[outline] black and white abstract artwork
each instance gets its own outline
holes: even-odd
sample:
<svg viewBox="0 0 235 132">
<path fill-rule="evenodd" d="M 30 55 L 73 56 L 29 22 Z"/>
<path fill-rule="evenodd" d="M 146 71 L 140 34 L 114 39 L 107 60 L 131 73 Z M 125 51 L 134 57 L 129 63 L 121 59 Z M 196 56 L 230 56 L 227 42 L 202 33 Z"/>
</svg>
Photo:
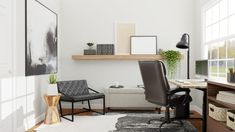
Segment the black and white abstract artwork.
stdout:
<svg viewBox="0 0 235 132">
<path fill-rule="evenodd" d="M 37 75 L 56 73 L 57 73 L 58 66 L 57 49 L 57 14 L 37 0 L 26 0 L 26 38 L 26 76 Z"/>
</svg>

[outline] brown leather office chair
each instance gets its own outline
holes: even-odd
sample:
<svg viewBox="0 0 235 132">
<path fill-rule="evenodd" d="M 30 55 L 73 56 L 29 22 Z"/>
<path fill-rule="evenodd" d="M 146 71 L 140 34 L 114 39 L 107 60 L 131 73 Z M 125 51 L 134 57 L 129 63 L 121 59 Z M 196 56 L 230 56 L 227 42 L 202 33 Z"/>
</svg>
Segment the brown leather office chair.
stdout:
<svg viewBox="0 0 235 132">
<path fill-rule="evenodd" d="M 166 70 L 163 62 L 161 61 L 139 61 L 139 64 L 142 77 L 145 89 L 145 96 L 146 100 L 150 102 L 161 106 L 166 107 L 165 116 L 163 121 L 160 126 L 160 130 L 162 126 L 163 125 L 167 123 L 171 123 L 173 120 L 177 120 L 177 119 L 174 118 L 170 118 L 170 114 L 169 109 L 171 108 L 175 108 L 179 106 L 185 105 L 193 100 L 189 94 L 190 90 L 188 89 L 179 89 L 181 88 L 174 89 L 170 89 L 170 88 L 166 75 Z M 177 95 L 175 94 L 180 92 L 185 92 L 185 94 L 181 95 Z M 178 120 L 182 126 L 183 125 L 182 121 Z M 150 123 L 154 120 L 154 119 L 147 122 Z"/>
</svg>

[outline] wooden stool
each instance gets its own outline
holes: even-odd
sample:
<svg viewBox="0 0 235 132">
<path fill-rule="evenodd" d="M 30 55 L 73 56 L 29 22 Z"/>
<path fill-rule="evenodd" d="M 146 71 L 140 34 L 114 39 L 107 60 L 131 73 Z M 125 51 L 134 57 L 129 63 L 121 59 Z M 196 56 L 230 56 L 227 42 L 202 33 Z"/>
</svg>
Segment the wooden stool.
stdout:
<svg viewBox="0 0 235 132">
<path fill-rule="evenodd" d="M 51 124 L 58 123 L 60 122 L 60 118 L 57 107 L 61 95 L 44 95 L 44 98 L 47 105 L 47 111 L 45 117 L 44 123 L 47 124 Z"/>
</svg>

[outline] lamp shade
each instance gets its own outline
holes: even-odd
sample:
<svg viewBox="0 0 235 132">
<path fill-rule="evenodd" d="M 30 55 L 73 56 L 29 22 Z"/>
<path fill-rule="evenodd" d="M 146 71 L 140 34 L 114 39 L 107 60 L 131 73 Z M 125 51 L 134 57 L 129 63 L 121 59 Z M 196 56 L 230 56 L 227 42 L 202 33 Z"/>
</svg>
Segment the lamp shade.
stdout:
<svg viewBox="0 0 235 132">
<path fill-rule="evenodd" d="M 188 49 L 189 47 L 189 35 L 187 34 L 183 34 L 181 38 L 180 42 L 177 43 L 176 47 L 182 49 Z"/>
</svg>

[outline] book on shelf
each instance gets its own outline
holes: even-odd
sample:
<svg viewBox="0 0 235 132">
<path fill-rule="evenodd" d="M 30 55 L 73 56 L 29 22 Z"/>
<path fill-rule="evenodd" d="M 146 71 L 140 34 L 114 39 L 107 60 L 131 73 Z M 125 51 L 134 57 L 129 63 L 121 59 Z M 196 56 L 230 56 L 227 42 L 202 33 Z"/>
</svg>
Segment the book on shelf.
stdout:
<svg viewBox="0 0 235 132">
<path fill-rule="evenodd" d="M 114 55 L 114 44 L 97 44 L 97 54 L 100 55 Z"/>
<path fill-rule="evenodd" d="M 230 96 L 231 96 L 235 97 L 235 91 L 219 91 L 219 94 Z"/>
<path fill-rule="evenodd" d="M 222 101 L 228 103 L 235 104 L 235 97 L 233 96 L 226 95 L 219 93 L 218 93 L 216 97 L 216 100 Z"/>
</svg>

